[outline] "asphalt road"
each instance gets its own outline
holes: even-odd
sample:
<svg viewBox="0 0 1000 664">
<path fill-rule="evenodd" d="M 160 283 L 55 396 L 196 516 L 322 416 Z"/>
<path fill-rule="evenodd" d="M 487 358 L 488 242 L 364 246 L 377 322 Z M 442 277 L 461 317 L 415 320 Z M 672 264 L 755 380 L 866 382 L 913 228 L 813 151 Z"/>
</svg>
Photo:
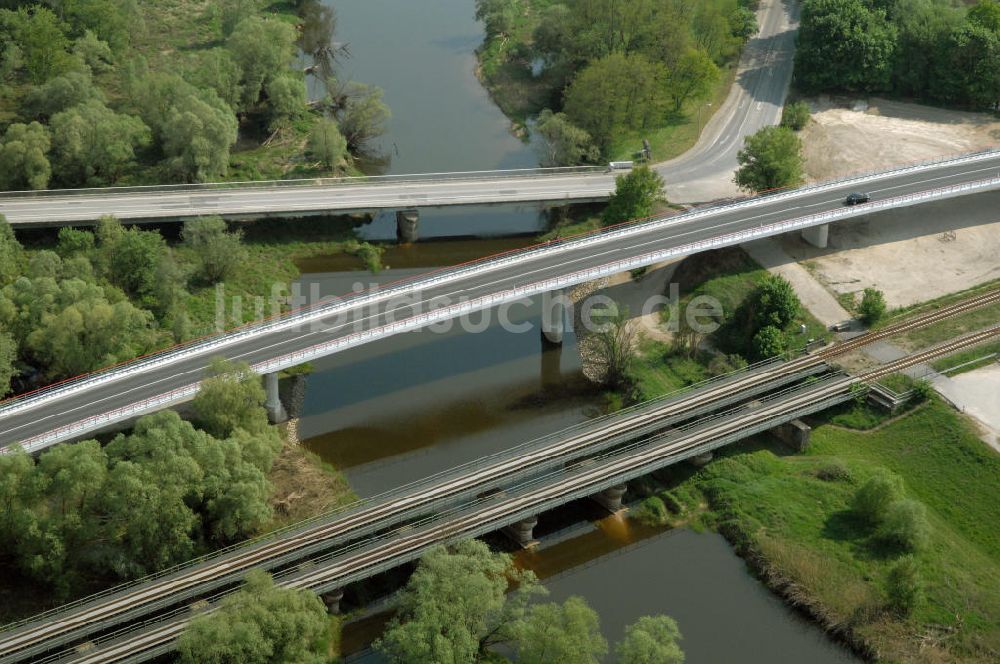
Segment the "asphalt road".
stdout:
<svg viewBox="0 0 1000 664">
<path fill-rule="evenodd" d="M 0 210 L 14 226 L 40 227 L 93 222 L 106 213 L 131 221 L 167 221 L 213 214 L 234 218 L 299 215 L 322 212 L 344 212 L 428 206 L 547 201 L 583 201 L 605 199 L 614 189 L 614 173 L 506 176 L 500 177 L 475 176 L 411 182 L 265 187 L 153 191 L 148 192 L 100 190 L 96 193 L 74 193 L 0 198 Z M 765 0 L 758 14 L 761 30 L 745 47 L 734 84 L 725 103 L 706 125 L 698 143 L 681 157 L 655 166 L 667 183 L 668 198 L 675 202 L 700 202 L 736 194 L 731 181 L 743 137 L 778 121 L 792 74 L 797 4 L 780 0 Z"/>
<path fill-rule="evenodd" d="M 523 259 L 488 271 L 422 289 L 419 282 L 412 286 L 410 302 L 401 304 L 396 298 L 355 306 L 331 319 L 305 329 L 286 329 L 236 342 L 224 349 L 184 358 L 137 375 L 118 379 L 56 401 L 0 416 L 0 447 L 102 413 L 197 382 L 211 356 L 223 354 L 234 361 L 260 362 L 356 332 L 399 321 L 427 310 L 429 303 L 476 298 L 617 261 L 638 257 L 654 250 L 676 248 L 692 242 L 793 218 L 842 207 L 845 196 L 860 185 L 845 184 L 821 191 L 805 191 L 792 198 L 762 199 L 749 207 L 721 210 L 715 214 L 693 219 L 679 217 L 673 225 L 653 229 L 640 226 L 627 235 L 605 239 L 601 244 L 580 246 L 572 242 L 526 255 Z M 907 172 L 879 178 L 863 185 L 876 199 L 882 199 L 995 176 L 1000 170 L 1000 153 L 993 157 L 968 164 L 952 164 L 929 171 Z M 994 193 L 965 198 L 961 205 L 997 205 Z"/>
<path fill-rule="evenodd" d="M 732 180 L 738 166 L 737 154 L 742 147 L 744 137 L 755 133 L 761 128 L 779 123 L 793 72 L 796 33 L 798 26 L 798 3 L 792 0 L 764 0 L 758 13 L 759 33 L 746 44 L 734 83 L 726 100 L 706 124 L 696 145 L 679 157 L 655 166 L 666 182 L 668 199 L 674 202 L 702 202 L 735 195 L 739 192 Z M 711 109 L 706 106 L 702 110 L 706 118 Z"/>
</svg>

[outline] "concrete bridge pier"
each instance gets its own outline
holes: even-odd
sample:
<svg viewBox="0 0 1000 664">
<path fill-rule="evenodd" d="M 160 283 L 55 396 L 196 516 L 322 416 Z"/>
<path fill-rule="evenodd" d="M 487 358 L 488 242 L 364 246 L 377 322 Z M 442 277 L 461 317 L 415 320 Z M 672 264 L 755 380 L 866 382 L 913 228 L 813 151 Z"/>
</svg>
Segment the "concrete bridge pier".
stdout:
<svg viewBox="0 0 1000 664">
<path fill-rule="evenodd" d="M 828 247 L 829 224 L 823 224 L 821 225 L 804 228 L 801 232 L 802 238 L 808 243 L 818 248 L 824 249 Z"/>
<path fill-rule="evenodd" d="M 408 209 L 406 210 L 399 210 L 396 212 L 397 234 L 397 241 L 404 243 L 411 243 L 416 242 L 418 238 L 419 210 L 415 209 Z"/>
<path fill-rule="evenodd" d="M 343 589 L 335 589 L 321 595 L 322 600 L 326 606 L 329 614 L 332 615 L 339 615 L 341 611 L 339 607 L 344 595 Z"/>
<path fill-rule="evenodd" d="M 547 291 L 542 294 L 542 335 L 544 340 L 550 344 L 557 345 L 562 345 L 570 302 L 568 297 L 563 289 L 558 289 L 553 291 Z"/>
<path fill-rule="evenodd" d="M 597 494 L 591 497 L 596 502 L 612 513 L 616 513 L 622 510 L 622 499 L 628 487 L 624 484 L 612 486 Z"/>
<path fill-rule="evenodd" d="M 696 467 L 702 467 L 706 465 L 711 462 L 714 457 L 713 452 L 709 451 L 693 457 L 689 459 L 690 463 Z"/>
<path fill-rule="evenodd" d="M 808 449 L 811 437 L 811 427 L 800 420 L 796 419 L 772 429 L 771 433 L 798 452 L 802 452 Z"/>
<path fill-rule="evenodd" d="M 279 386 L 278 375 L 275 371 L 264 375 L 266 394 L 265 408 L 267 411 L 270 422 L 276 424 L 287 420 L 287 414 L 279 396 Z"/>
<path fill-rule="evenodd" d="M 503 532 L 523 548 L 529 548 L 539 543 L 533 537 L 533 528 L 538 524 L 538 517 L 529 517 L 529 518 L 519 521 L 504 528 Z"/>
</svg>

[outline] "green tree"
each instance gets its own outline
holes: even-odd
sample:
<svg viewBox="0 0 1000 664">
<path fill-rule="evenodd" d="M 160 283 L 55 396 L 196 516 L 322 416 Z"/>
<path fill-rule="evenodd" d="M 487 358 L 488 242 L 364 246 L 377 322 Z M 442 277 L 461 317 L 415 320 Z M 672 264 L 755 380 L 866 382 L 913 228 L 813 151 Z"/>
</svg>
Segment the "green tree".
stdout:
<svg viewBox="0 0 1000 664">
<path fill-rule="evenodd" d="M 18 354 L 18 345 L 15 339 L 11 335 L 4 331 L 0 331 L 0 398 L 6 396 L 11 390 L 11 381 L 19 373 L 16 366 L 16 362 Z"/>
<path fill-rule="evenodd" d="M 69 185 L 86 185 L 97 186 L 114 183 L 123 171 L 135 160 L 135 149 L 148 143 L 150 139 L 149 128 L 137 117 L 115 113 L 98 100 L 90 100 L 54 115 L 51 120 L 52 140 L 52 161 L 59 179 Z"/>
<path fill-rule="evenodd" d="M 517 628 L 517 661 L 524 664 L 548 664 L 554 662 L 562 664 L 597 664 L 608 651 L 607 643 L 599 630 L 599 616 L 581 597 L 570 597 L 563 604 L 551 603 L 532 606 L 525 618 L 521 620 Z"/>
<path fill-rule="evenodd" d="M 0 287 L 17 278 L 20 274 L 24 254 L 23 249 L 17 239 L 13 229 L 4 215 L 0 214 Z M 1 159 L 0 164 L 4 164 Z"/>
<path fill-rule="evenodd" d="M 43 85 L 33 88 L 26 98 L 24 103 L 25 111 L 37 118 L 50 118 L 60 112 L 82 103 L 92 101 L 105 102 L 104 94 L 95 86 L 89 73 L 72 71 L 48 80 Z"/>
<path fill-rule="evenodd" d="M 742 5 L 736 7 L 730 16 L 730 23 L 732 27 L 732 34 L 744 42 L 748 40 L 759 31 L 759 27 L 755 12 L 750 8 Z"/>
<path fill-rule="evenodd" d="M 142 119 L 152 131 L 155 141 L 161 146 L 168 167 L 176 177 L 190 181 L 206 181 L 225 175 L 228 165 L 230 148 L 236 141 L 238 124 L 232 108 L 227 105 L 213 89 L 198 89 L 176 74 L 145 73 L 139 68 L 130 71 L 126 79 L 126 88 L 132 104 Z"/>
<path fill-rule="evenodd" d="M 87 69 L 94 73 L 107 73 L 114 68 L 115 56 L 109 44 L 98 38 L 96 34 L 87 29 L 83 36 L 75 40 L 72 51 L 74 56 L 84 64 Z"/>
<path fill-rule="evenodd" d="M 66 259 L 76 255 L 82 254 L 88 257 L 94 249 L 95 245 L 95 236 L 93 232 L 86 230 L 81 230 L 70 227 L 61 227 L 58 233 L 58 243 L 56 251 L 61 258 Z"/>
<path fill-rule="evenodd" d="M 484 543 L 476 540 L 462 541 L 450 550 L 438 547 L 425 554 L 401 595 L 397 614 L 375 645 L 376 649 L 395 664 L 423 664 L 427 662 L 480 662 L 487 656 L 492 645 L 511 640 L 520 621 L 524 618 L 528 598 L 543 592 L 532 573 L 515 569 L 509 555 L 492 553 Z M 507 597 L 507 591 L 512 583 L 517 588 Z"/>
<path fill-rule="evenodd" d="M 307 149 L 312 158 L 319 160 L 326 169 L 332 171 L 341 166 L 347 156 L 347 141 L 341 133 L 338 125 L 335 120 L 324 117 L 313 125 L 308 138 Z"/>
<path fill-rule="evenodd" d="M 967 19 L 970 23 L 981 26 L 995 33 L 1000 33 L 1000 1 L 996 0 L 981 0 L 976 4 L 968 9 Z"/>
<path fill-rule="evenodd" d="M 265 18 L 255 14 L 250 14 L 238 22 L 226 42 L 226 47 L 240 71 L 241 100 L 239 110 L 248 111 L 257 106 L 265 94 L 265 85 L 276 77 L 285 75 L 295 56 L 296 33 L 292 26 L 275 18 Z"/>
<path fill-rule="evenodd" d="M 219 438 L 229 437 L 238 429 L 251 433 L 262 432 L 268 425 L 266 413 L 263 408 L 266 395 L 260 378 L 246 363 L 231 363 L 223 359 L 215 359 L 207 370 L 198 393 L 192 403 L 200 424 L 208 433 Z"/>
<path fill-rule="evenodd" d="M 785 105 L 782 114 L 781 125 L 788 127 L 794 131 L 800 131 L 807 125 L 811 116 L 810 106 L 805 101 L 797 101 Z"/>
<path fill-rule="evenodd" d="M 539 114 L 536 123 L 536 130 L 543 140 L 541 166 L 549 167 L 568 166 L 596 162 L 600 156 L 599 151 L 586 131 L 572 124 L 565 113 L 554 113 L 547 108 Z"/>
<path fill-rule="evenodd" d="M 97 500 L 107 477 L 107 457 L 99 442 L 94 439 L 71 444 L 55 446 L 43 453 L 39 459 L 38 470 L 47 487 L 47 495 L 56 504 L 59 514 L 64 518 L 71 514 L 78 515 L 86 511 L 89 501 Z"/>
<path fill-rule="evenodd" d="M 859 306 L 859 313 L 863 322 L 867 325 L 871 326 L 877 323 L 883 319 L 887 312 L 887 307 L 883 291 L 872 288 L 865 288 L 861 302 Z"/>
<path fill-rule="evenodd" d="M 232 34 L 236 27 L 244 18 L 258 14 L 260 7 L 260 0 L 220 0 L 213 4 L 217 12 L 223 37 L 228 37 Z"/>
<path fill-rule="evenodd" d="M 787 349 L 784 337 L 779 329 L 772 325 L 765 325 L 756 332 L 752 339 L 752 348 L 755 360 L 760 360 L 769 359 L 783 354 Z"/>
<path fill-rule="evenodd" d="M 947 57 L 942 59 L 944 64 L 936 75 L 946 77 L 936 82 L 937 96 L 945 101 L 981 109 L 995 109 L 1000 107 L 1000 34 L 978 24 L 968 22 L 953 31 L 946 48 Z"/>
<path fill-rule="evenodd" d="M 216 612 L 194 618 L 178 641 L 179 660 L 185 664 L 319 664 L 326 661 L 325 638 L 328 631 L 328 620 L 323 602 L 313 593 L 307 590 L 288 589 L 275 586 L 270 576 L 260 569 L 249 572 L 240 591 L 224 599 Z"/>
<path fill-rule="evenodd" d="M 950 87 L 949 80 L 938 80 L 943 75 L 953 79 L 953 74 L 939 71 L 948 65 L 948 40 L 963 22 L 962 10 L 936 0 L 897 0 L 893 14 L 893 20 L 898 30 L 897 44 L 893 69 L 893 87 L 896 92 L 903 95 L 918 97 L 936 96 L 942 88 Z"/>
<path fill-rule="evenodd" d="M 5 548 L 10 551 L 15 550 L 15 538 L 19 531 L 23 529 L 24 522 L 36 500 L 41 487 L 36 471 L 36 464 L 29 454 L 18 445 L 12 450 L 0 456 L 0 540 L 6 544 Z"/>
<path fill-rule="evenodd" d="M 207 88 L 215 91 L 218 96 L 229 108 L 234 109 L 238 107 L 240 102 L 242 89 L 241 84 L 241 72 L 239 67 L 228 50 L 224 48 L 213 48 L 194 54 L 191 62 L 185 74 L 185 79 L 198 88 Z"/>
<path fill-rule="evenodd" d="M 102 266 L 109 281 L 131 295 L 140 298 L 150 298 L 155 290 L 156 271 L 166 251 L 166 245 L 162 236 L 156 231 L 145 231 L 135 227 L 130 227 L 116 232 L 114 240 L 102 239 L 100 231 L 98 235 Z"/>
<path fill-rule="evenodd" d="M 646 166 L 638 166 L 625 175 L 619 175 L 616 179 L 616 189 L 602 215 L 602 224 L 609 225 L 640 219 L 651 216 L 657 203 L 666 202 L 664 181 L 659 174 Z"/>
<path fill-rule="evenodd" d="M 923 583 L 916 560 L 911 556 L 905 556 L 896 562 L 890 569 L 886 581 L 886 589 L 890 607 L 900 615 L 904 616 L 908 615 L 924 601 Z"/>
<path fill-rule="evenodd" d="M 616 646 L 617 664 L 683 664 L 685 657 L 677 642 L 682 638 L 676 622 L 668 616 L 644 616 L 626 628 L 624 639 Z"/>
<path fill-rule="evenodd" d="M 908 551 L 916 551 L 924 547 L 930 536 L 930 526 L 927 518 L 926 509 L 923 504 L 914 500 L 906 499 L 892 502 L 885 511 L 878 529 L 878 536 L 881 541 Z"/>
<path fill-rule="evenodd" d="M 137 308 L 125 299 L 111 304 L 101 297 L 72 303 L 57 312 L 43 315 L 39 325 L 26 337 L 26 349 L 46 367 L 50 378 L 71 377 L 134 358 L 151 350 L 157 345 L 152 313 Z M 63 295 L 78 289 L 82 282 L 64 282 Z"/>
<path fill-rule="evenodd" d="M 44 189 L 48 186 L 51 170 L 48 154 L 51 143 L 47 129 L 36 121 L 28 125 L 17 123 L 11 124 L 7 129 L 0 144 L 0 189 Z"/>
<path fill-rule="evenodd" d="M 230 147 L 236 142 L 238 125 L 236 118 L 222 100 L 212 90 L 203 90 L 195 94 L 184 96 L 171 106 L 165 122 L 161 129 L 162 147 L 172 171 L 180 178 L 195 182 L 204 182 L 221 177 L 227 173 Z"/>
<path fill-rule="evenodd" d="M 754 295 L 755 316 L 756 328 L 771 325 L 780 330 L 787 328 L 801 313 L 801 303 L 790 282 L 780 275 L 768 275 L 757 288 Z"/>
<path fill-rule="evenodd" d="M 242 244 L 242 231 L 229 232 L 225 221 L 219 215 L 200 218 L 185 222 L 181 234 L 184 244 L 194 251 L 198 259 L 198 273 L 210 283 L 216 283 L 232 275 L 235 269 L 246 257 L 246 251 Z"/>
<path fill-rule="evenodd" d="M 736 172 L 734 181 L 742 189 L 753 192 L 761 192 L 779 188 L 795 186 L 801 183 L 803 176 L 802 145 L 800 139 L 789 128 L 768 126 L 745 138 L 744 147 L 738 154 L 739 168 Z"/>
<path fill-rule="evenodd" d="M 796 55 L 796 76 L 801 85 L 812 90 L 828 89 L 872 92 L 888 88 L 897 36 L 883 10 L 872 8 L 862 0 L 807 0 L 803 3 Z"/>
<path fill-rule="evenodd" d="M 68 71 L 73 67 L 74 61 L 68 52 L 70 41 L 66 34 L 66 25 L 48 8 L 37 4 L 29 8 L 22 6 L 16 11 L 0 10 L 0 25 L 6 25 L 13 41 L 17 44 L 21 60 L 31 82 L 39 85 L 53 77 Z"/>
<path fill-rule="evenodd" d="M 116 545 L 108 557 L 111 569 L 123 578 L 135 577 L 188 560 L 195 552 L 193 536 L 198 526 L 198 516 L 185 502 L 186 486 L 169 485 L 151 468 L 139 463 L 124 460 L 114 463 L 102 494 L 102 500 L 106 537 Z"/>
<path fill-rule="evenodd" d="M 711 58 L 703 49 L 688 49 L 668 71 L 666 79 L 666 87 L 673 104 L 673 112 L 679 112 L 685 103 L 691 100 L 703 99 L 710 94 L 720 75 L 720 71 Z"/>
<path fill-rule="evenodd" d="M 662 118 L 666 102 L 668 70 L 663 64 L 651 62 L 642 54 L 626 55 L 613 53 L 588 65 L 578 73 L 565 92 L 564 110 L 571 123 L 587 132 L 604 153 L 608 151 L 616 134 L 625 129 L 637 130 L 650 127 Z"/>
<path fill-rule="evenodd" d="M 371 141 L 385 133 L 391 114 L 387 105 L 382 101 L 383 91 L 378 87 L 351 82 L 346 87 L 343 93 L 343 102 L 337 112 L 337 120 L 348 147 L 354 153 L 372 152 Z"/>
<path fill-rule="evenodd" d="M 891 505 L 900 499 L 903 494 L 903 484 L 901 478 L 887 471 L 881 471 L 868 480 L 856 491 L 852 501 L 852 512 L 861 520 L 872 527 L 882 522 Z"/>
<path fill-rule="evenodd" d="M 301 118 L 306 113 L 307 95 L 305 83 L 301 76 L 286 73 L 282 75 L 273 76 L 265 85 L 267 105 L 268 128 L 273 131 L 290 126 L 295 121 Z"/>
</svg>

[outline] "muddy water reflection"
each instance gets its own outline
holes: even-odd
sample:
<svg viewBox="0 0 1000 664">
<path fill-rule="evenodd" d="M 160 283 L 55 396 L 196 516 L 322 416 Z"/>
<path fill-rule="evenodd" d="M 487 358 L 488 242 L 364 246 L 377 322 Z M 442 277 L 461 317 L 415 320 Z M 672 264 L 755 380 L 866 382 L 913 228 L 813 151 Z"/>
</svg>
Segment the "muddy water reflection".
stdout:
<svg viewBox="0 0 1000 664">
<path fill-rule="evenodd" d="M 828 638 L 820 628 L 795 614 L 747 572 L 745 566 L 722 537 L 713 533 L 698 533 L 685 529 L 668 531 L 648 528 L 622 517 L 606 517 L 542 537 L 539 548 L 515 554 L 515 563 L 536 573 L 550 592 L 549 600 L 562 601 L 573 595 L 583 596 L 600 617 L 602 633 L 612 645 L 623 637 L 625 627 L 645 615 L 668 614 L 676 619 L 683 635 L 682 645 L 688 664 L 806 662 L 813 664 L 848 664 L 862 661 Z M 365 650 L 379 634 L 392 614 L 382 611 L 344 626 L 342 646 L 352 662 L 383 662 L 379 656 Z"/>
<path fill-rule="evenodd" d="M 471 315 L 469 321 L 484 328 L 481 332 L 465 332 L 457 324 L 448 332 L 425 329 L 388 338 L 314 363 L 316 371 L 309 378 L 298 432 L 308 448 L 347 473 L 348 480 L 360 495 L 370 495 L 394 488 L 584 420 L 596 411 L 600 399 L 582 379 L 575 337 L 568 333 L 562 348 L 545 348 L 540 337 L 540 307 L 536 300 L 509 309 L 511 323 L 530 323 L 532 330 L 521 334 L 500 327 L 496 310 Z M 318 284 L 321 295 L 347 293 L 358 280 L 388 282 L 420 271 L 411 268 L 404 270 L 386 270 L 375 276 L 360 272 L 311 273 L 303 277 L 304 285 Z M 385 261 L 417 265 L 425 255 L 425 264 L 463 259 L 454 243 L 429 243 L 389 250 Z M 518 246 L 519 239 L 487 243 L 469 241 L 465 247 L 490 253 Z M 338 267 L 335 261 L 315 260 L 303 267 Z"/>
</svg>

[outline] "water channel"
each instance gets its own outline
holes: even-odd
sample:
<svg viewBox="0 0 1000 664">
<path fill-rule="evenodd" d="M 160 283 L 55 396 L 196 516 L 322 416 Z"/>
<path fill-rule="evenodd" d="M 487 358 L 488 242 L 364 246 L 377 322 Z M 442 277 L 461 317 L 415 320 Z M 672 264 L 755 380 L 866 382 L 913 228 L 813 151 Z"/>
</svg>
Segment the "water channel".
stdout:
<svg viewBox="0 0 1000 664">
<path fill-rule="evenodd" d="M 582 380 L 575 338 L 570 333 L 561 349 L 546 348 L 540 339 L 537 301 L 510 308 L 511 323 L 531 323 L 530 332 L 505 331 L 493 309 L 487 321 L 477 313 L 467 321 L 480 331 L 427 329 L 399 335 L 313 363 L 298 430 L 305 446 L 344 471 L 358 495 L 369 496 L 573 424 L 600 412 L 602 401 Z M 808 661 L 823 664 L 857 661 L 846 651 L 826 638 L 820 629 L 797 616 L 750 576 L 721 536 L 688 531 L 652 532 L 591 510 L 560 530 L 542 534 L 540 548 L 517 556 L 518 563 L 536 571 L 557 601 L 573 594 L 583 595 L 600 615 L 605 636 L 613 643 L 621 637 L 625 625 L 646 614 L 667 613 L 679 621 L 689 662 L 741 662 Z M 382 87 L 394 116 L 385 143 L 394 173 L 530 167 L 537 163 L 534 151 L 509 133 L 509 124 L 474 77 L 474 50 L 482 38 L 482 27 L 473 20 L 473 0 L 335 0 L 339 41 L 349 43 L 351 57 L 340 65 L 343 75 Z M 357 260 L 338 256 L 302 262 L 304 291 L 315 283 L 323 295 L 349 292 L 355 284 L 390 281 L 410 274 L 524 246 L 547 222 L 535 206 L 422 210 L 420 244 L 388 248 L 383 260 L 390 268 L 377 275 L 355 271 Z M 354 660 L 379 661 L 364 651 L 385 618 L 378 615 L 345 627 L 344 644 Z M 387 216 L 361 229 L 366 239 L 394 238 L 394 222 Z"/>
</svg>

